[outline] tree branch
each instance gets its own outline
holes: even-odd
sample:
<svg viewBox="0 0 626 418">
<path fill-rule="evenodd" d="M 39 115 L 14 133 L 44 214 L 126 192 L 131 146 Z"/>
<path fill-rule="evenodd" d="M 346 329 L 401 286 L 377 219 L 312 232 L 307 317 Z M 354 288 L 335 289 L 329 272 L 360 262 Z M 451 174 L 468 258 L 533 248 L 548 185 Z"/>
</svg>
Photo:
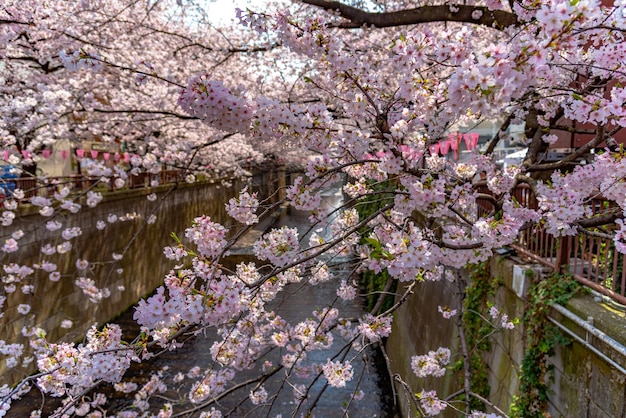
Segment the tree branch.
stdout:
<svg viewBox="0 0 626 418">
<path fill-rule="evenodd" d="M 586 230 L 586 228 L 598 227 L 605 225 L 614 224 L 615 220 L 620 218 L 620 212 L 616 207 L 615 211 L 585 219 L 581 219 L 575 223 L 579 229 L 585 229 L 585 233 L 590 234 L 591 236 L 591 231 Z M 608 237 L 613 238 L 613 235 L 607 235 Z M 603 238 L 607 238 L 604 235 Z"/>
<path fill-rule="evenodd" d="M 510 113 L 507 117 L 502 125 L 498 131 L 494 136 L 489 142 L 484 154 L 488 155 L 492 154 L 499 142 L 501 138 L 501 133 L 505 133 L 508 129 L 514 116 L 514 113 Z"/>
<path fill-rule="evenodd" d="M 471 359 L 464 330 L 463 316 L 462 314 L 457 316 L 457 325 L 459 336 L 461 351 L 463 358 L 463 389 L 467 401 L 471 392 L 471 364 L 470 366 Z M 457 289 L 459 312 L 463 312 L 464 304 L 466 282 L 461 277 L 458 270 L 455 270 L 455 274 Z M 469 402 L 465 402 L 465 411 L 466 415 L 469 415 L 471 406 Z"/>
<path fill-rule="evenodd" d="M 585 155 L 590 152 L 592 148 L 599 146 L 602 142 L 607 140 L 607 138 L 616 133 L 622 128 L 620 127 L 616 128 L 607 135 L 602 127 L 599 127 L 596 137 L 569 155 L 558 161 L 553 163 L 546 163 L 527 167 L 526 171 L 530 172 L 533 171 L 556 170 L 565 167 L 566 165 L 577 164 L 574 160 Z"/>
<path fill-rule="evenodd" d="M 45 74 L 49 74 L 65 68 L 61 65 L 57 66 L 52 66 L 50 61 L 40 62 L 37 58 L 28 56 L 7 56 L 6 59 L 10 61 L 21 61 L 33 63 L 36 67 L 40 68 Z"/>
<path fill-rule="evenodd" d="M 303 3 L 319 7 L 329 11 L 338 11 L 340 16 L 350 21 L 340 24 L 339 27 L 346 28 L 357 28 L 367 24 L 380 28 L 401 26 L 432 22 L 457 22 L 472 23 L 494 28 L 499 30 L 519 24 L 516 17 L 513 13 L 500 10 L 492 11 L 483 6 L 453 5 L 445 5 L 423 6 L 418 8 L 382 13 L 371 13 L 337 1 L 319 0 L 302 0 Z"/>
<path fill-rule="evenodd" d="M 26 22 L 17 20 L 9 19 L 0 19 L 0 25 L 19 25 L 30 26 L 34 26 L 34 23 L 30 22 Z"/>
<path fill-rule="evenodd" d="M 385 300 L 389 293 L 394 282 L 394 277 L 389 276 L 382 291 L 380 293 L 375 305 L 372 309 L 370 313 L 373 315 L 377 315 L 382 307 Z"/>
<path fill-rule="evenodd" d="M 150 114 L 168 116 L 174 117 L 179 119 L 190 120 L 199 120 L 198 117 L 181 114 L 174 112 L 167 111 L 161 110 L 152 110 L 130 109 L 110 109 L 94 108 L 93 111 L 95 113 L 120 114 Z"/>
</svg>

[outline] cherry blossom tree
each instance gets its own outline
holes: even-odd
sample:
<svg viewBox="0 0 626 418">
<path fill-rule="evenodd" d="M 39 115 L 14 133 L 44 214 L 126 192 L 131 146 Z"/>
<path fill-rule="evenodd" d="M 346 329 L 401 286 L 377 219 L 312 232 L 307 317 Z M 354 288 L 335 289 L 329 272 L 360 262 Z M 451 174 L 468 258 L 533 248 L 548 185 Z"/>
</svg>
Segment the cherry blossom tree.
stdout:
<svg viewBox="0 0 626 418">
<path fill-rule="evenodd" d="M 311 230 L 305 239 L 289 226 L 268 231 L 253 245 L 257 261 L 226 268 L 224 262 L 235 240 L 263 214 L 276 209 L 245 189 L 226 206 L 230 216 L 244 228 L 233 235 L 206 216 L 197 218 L 178 241 L 166 247 L 165 257 L 178 263 L 153 296 L 139 302 L 134 315 L 143 332 L 134 342 L 122 342 L 119 325 L 91 329 L 82 345 L 45 340 L 45 330 L 28 330 L 39 373 L 2 392 L 2 409 L 32 384 L 46 396 L 62 397 L 63 404 L 55 415 L 103 416 L 104 396 L 88 391 L 105 381 L 122 390 L 136 390 L 123 376 L 130 363 L 145 361 L 163 349 L 177 349 L 177 336 L 214 328 L 219 336 L 211 351 L 214 365 L 187 373 L 194 383 L 181 405 L 154 401 L 158 411 L 149 408 L 155 393 L 169 384 L 157 374 L 137 394 L 133 404 L 117 416 L 171 416 L 175 412 L 205 409 L 202 416 L 221 416 L 218 399 L 239 389 L 235 378 L 244 368 L 259 371 L 246 397 L 253 405 L 265 405 L 270 416 L 275 396 L 263 384 L 278 371 L 284 374 L 281 390 L 294 390 L 295 414 L 316 408 L 309 392 L 318 380 L 335 389 L 356 378 L 348 352 L 381 342 L 391 331 L 392 314 L 424 280 L 460 282 L 458 269 L 490 259 L 496 250 L 514 242 L 521 231 L 541 222 L 554 236 L 566 236 L 603 223 L 615 223 L 614 245 L 626 253 L 623 229 L 626 159 L 615 139 L 625 125 L 626 3 L 592 0 L 432 2 L 417 5 L 404 1 L 345 2 L 305 0 L 268 6 L 266 10 L 239 10 L 236 26 L 213 28 L 200 6 L 183 2 L 91 1 L 43 7 L 36 2 L 8 2 L 0 16 L 1 39 L 9 46 L 3 53 L 2 146 L 15 147 L 14 162 L 29 165 L 28 150 L 33 154 L 67 136 L 130 143 L 137 151 L 130 174 L 169 165 L 204 174 L 242 175 L 242 161 L 270 155 L 308 157 L 303 175 L 285 190 L 287 204 L 310 214 Z M 335 301 L 355 298 L 354 275 L 334 277 L 332 268 L 349 262 L 353 272 L 384 271 L 399 285 L 395 305 L 383 311 L 381 302 L 360 318 L 345 318 Z M 288 285 L 314 286 L 324 282 L 337 283 L 337 297 L 305 321 L 290 325 L 271 309 L 271 303 Z M 512 124 L 523 124 L 528 152 L 522 164 L 501 169 L 490 156 Z M 427 353 L 416 353 L 411 366 L 417 376 L 442 376 L 452 354 L 445 346 Z M 589 135 L 590 142 L 558 161 L 542 160 L 550 144 L 567 134 Z M 459 128 L 498 118 L 503 124 L 481 153 L 470 136 L 457 136 Z M 433 417 L 450 404 L 425 388 L 415 398 L 416 413 Z M 340 338 L 346 341 L 332 359 L 304 368 L 306 356 Z M 320 191 L 340 186 L 347 197 L 341 208 L 330 210 L 323 206 Z M 48 199 L 31 199 L 45 217 L 73 206 L 60 191 L 57 207 Z M 531 189 L 538 203 L 537 208 L 522 206 L 511 191 L 521 183 Z M 587 201 L 602 194 L 616 209 L 593 218 Z M 512 320 L 493 307 L 490 318 L 498 329 L 512 328 Z M 11 223 L 21 195 L 4 201 L 3 222 Z M 458 152 L 465 138 L 471 158 L 460 160 L 443 156 L 442 147 Z M 4 265 L 5 278 L 27 276 L 32 266 Z M 4 238 L 3 253 L 19 252 L 19 234 Z M 16 360 L 24 355 L 24 347 L 4 344 L 2 353 Z M 485 194 L 471 184 L 480 170 L 488 172 Z M 491 210 L 477 217 L 477 200 L 489 200 Z M 465 375 L 462 393 L 467 400 L 474 395 Z M 467 406 L 461 412 L 472 417 L 488 416 Z M 36 267 L 47 271 L 53 280 L 57 268 L 42 263 Z M 268 352 L 279 353 L 279 360 L 269 364 L 263 360 Z M 377 209 L 365 215 L 361 208 L 374 202 Z M 454 312 L 441 308 L 443 318 L 453 318 Z M 122 180 L 129 174 L 112 168 Z M 80 232 L 65 228 L 67 237 Z M 295 383 L 303 375 L 309 383 Z"/>
<path fill-rule="evenodd" d="M 234 57 L 239 52 L 215 28 L 200 34 L 197 29 L 176 27 L 172 22 L 185 19 L 185 15 L 169 16 L 156 3 L 153 7 L 139 2 L 129 4 L 105 2 L 79 5 L 62 2 L 44 9 L 36 2 L 29 4 L 16 2 L 4 5 L 3 34 L 7 47 L 3 52 L 3 97 L 2 108 L 3 148 L 10 151 L 13 159 L 42 159 L 41 150 L 51 147 L 61 139 L 70 139 L 74 148 L 80 149 L 82 140 L 95 140 L 108 144 L 119 153 L 128 151 L 142 157 L 133 161 L 142 169 L 158 169 L 162 164 L 220 175 L 241 175 L 241 166 L 261 158 L 241 136 L 217 134 L 196 118 L 181 111 L 177 104 L 178 93 L 191 75 L 216 67 L 223 61 L 238 61 L 233 68 L 245 65 L 253 67 L 264 63 Z M 80 60 L 91 50 L 107 51 L 106 59 L 117 66 L 115 70 L 95 60 Z M 69 77 L 67 68 L 102 68 L 99 72 L 81 71 L 79 77 Z M 197 58 L 204 51 L 210 52 L 212 63 L 205 58 L 201 67 Z M 228 138 L 231 144 L 225 148 L 219 144 Z"/>
</svg>

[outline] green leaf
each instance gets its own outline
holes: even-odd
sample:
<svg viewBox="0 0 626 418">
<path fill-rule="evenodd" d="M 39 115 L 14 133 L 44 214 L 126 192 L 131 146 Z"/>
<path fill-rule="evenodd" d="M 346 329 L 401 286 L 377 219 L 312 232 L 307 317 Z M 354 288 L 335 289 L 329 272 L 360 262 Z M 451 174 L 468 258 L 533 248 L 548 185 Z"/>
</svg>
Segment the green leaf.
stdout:
<svg viewBox="0 0 626 418">
<path fill-rule="evenodd" d="M 368 237 L 364 237 L 363 240 L 368 244 L 373 247 L 373 249 L 377 251 L 381 251 L 382 249 L 382 244 L 377 240 L 373 238 Z"/>
<path fill-rule="evenodd" d="M 387 260 L 393 260 L 395 257 L 390 252 L 386 251 L 382 251 L 382 256 Z"/>
</svg>

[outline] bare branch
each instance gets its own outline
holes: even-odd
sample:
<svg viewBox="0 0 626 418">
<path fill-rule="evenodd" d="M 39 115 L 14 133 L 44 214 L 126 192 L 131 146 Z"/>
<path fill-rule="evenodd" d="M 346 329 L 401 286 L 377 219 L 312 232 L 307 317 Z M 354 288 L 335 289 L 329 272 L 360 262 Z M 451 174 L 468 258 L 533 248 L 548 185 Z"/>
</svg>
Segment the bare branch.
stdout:
<svg viewBox="0 0 626 418">
<path fill-rule="evenodd" d="M 591 135 L 596 133 L 596 129 L 578 129 L 573 126 L 559 125 L 553 125 L 555 126 L 551 126 L 551 130 L 558 130 L 568 132 L 570 133 L 585 134 Z"/>
<path fill-rule="evenodd" d="M 115 113 L 128 114 L 150 114 L 175 117 L 179 119 L 190 120 L 199 120 L 199 118 L 194 116 L 186 115 L 174 112 L 159 110 L 151 110 L 129 109 L 108 109 L 94 108 L 92 112 L 98 113 L 117 114 Z"/>
<path fill-rule="evenodd" d="M 579 230 L 582 229 L 601 226 L 604 225 L 613 224 L 615 220 L 621 217 L 620 214 L 621 210 L 616 209 L 615 211 L 585 219 L 582 219 L 576 222 L 577 227 L 578 226 Z M 603 234 L 602 238 L 614 239 L 614 235 Z M 588 230 L 583 231 L 587 234 L 592 235 L 592 232 Z"/>
<path fill-rule="evenodd" d="M 434 22 L 460 22 L 477 24 L 501 30 L 510 26 L 518 25 L 517 17 L 512 13 L 500 10 L 492 11 L 483 6 L 470 6 L 461 4 L 455 5 L 447 5 L 423 6 L 418 8 L 384 13 L 372 13 L 345 4 L 337 1 L 319 0 L 302 0 L 303 3 L 315 6 L 331 11 L 338 11 L 341 16 L 350 22 L 338 25 L 343 28 L 356 28 L 368 25 L 383 28 Z"/>
<path fill-rule="evenodd" d="M 370 313 L 373 315 L 377 315 L 380 310 L 381 309 L 386 298 L 388 296 L 394 281 L 393 277 L 389 276 L 382 291 L 380 293 L 376 303 Z"/>
<path fill-rule="evenodd" d="M 16 20 L 8 19 L 0 19 L 0 25 L 20 25 L 29 26 L 33 26 L 35 25 L 31 22 L 28 22 Z"/>
</svg>

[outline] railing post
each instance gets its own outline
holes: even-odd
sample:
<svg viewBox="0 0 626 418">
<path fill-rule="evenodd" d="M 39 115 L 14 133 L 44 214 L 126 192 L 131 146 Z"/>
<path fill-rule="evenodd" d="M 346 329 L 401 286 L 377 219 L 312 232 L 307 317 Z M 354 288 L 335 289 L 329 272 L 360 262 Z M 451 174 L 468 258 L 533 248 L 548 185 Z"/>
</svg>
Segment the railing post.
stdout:
<svg viewBox="0 0 626 418">
<path fill-rule="evenodd" d="M 571 248 L 571 242 L 572 236 L 563 236 L 559 238 L 559 248 L 557 253 L 556 266 L 556 270 L 560 273 L 564 272 L 565 266 L 569 265 L 570 256 Z"/>
<path fill-rule="evenodd" d="M 286 199 L 286 195 L 287 181 L 286 176 L 287 174 L 285 170 L 279 170 L 278 173 L 278 197 L 279 201 Z"/>
</svg>

